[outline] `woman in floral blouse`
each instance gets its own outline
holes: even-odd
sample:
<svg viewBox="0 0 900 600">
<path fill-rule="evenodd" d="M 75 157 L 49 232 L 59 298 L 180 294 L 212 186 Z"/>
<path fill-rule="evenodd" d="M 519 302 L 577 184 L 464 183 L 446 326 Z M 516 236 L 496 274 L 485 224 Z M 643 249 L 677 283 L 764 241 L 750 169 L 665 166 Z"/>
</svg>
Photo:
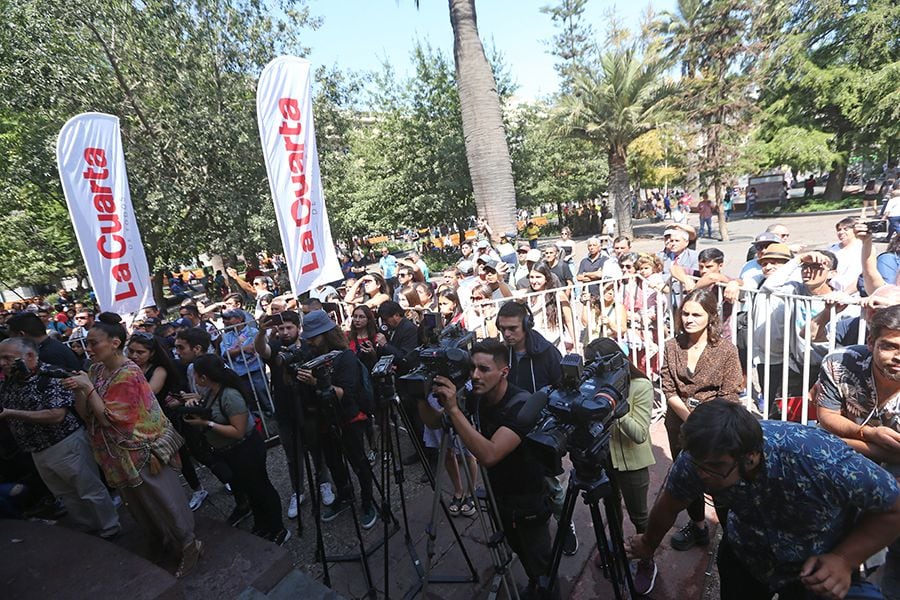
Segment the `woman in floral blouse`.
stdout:
<svg viewBox="0 0 900 600">
<path fill-rule="evenodd" d="M 101 313 L 87 335 L 87 348 L 93 362 L 89 373 L 81 373 L 63 382 L 67 388 L 76 390 L 76 409 L 86 424 L 94 454 L 109 484 L 118 489 L 135 519 L 150 533 L 154 555 L 166 549 L 177 551 L 180 555 L 180 564 L 175 575 L 180 578 L 194 568 L 202 550 L 202 543 L 195 539 L 193 515 L 189 509 L 175 469 L 179 466 L 177 451 L 168 453 L 159 448 L 159 441 L 165 438 L 172 425 L 164 415 L 150 386 L 139 367 L 123 355 L 127 333 L 115 313 Z M 170 456 L 165 464 L 157 455 Z"/>
</svg>

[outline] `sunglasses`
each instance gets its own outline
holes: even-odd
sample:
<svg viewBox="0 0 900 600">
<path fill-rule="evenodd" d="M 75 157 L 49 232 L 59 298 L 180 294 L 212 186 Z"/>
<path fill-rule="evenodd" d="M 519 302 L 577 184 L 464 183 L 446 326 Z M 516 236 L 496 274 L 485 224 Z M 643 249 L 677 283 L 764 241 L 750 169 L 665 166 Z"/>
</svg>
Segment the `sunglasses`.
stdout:
<svg viewBox="0 0 900 600">
<path fill-rule="evenodd" d="M 498 272 L 494 269 L 489 267 L 483 267 L 483 272 L 486 274 L 495 274 Z"/>
<path fill-rule="evenodd" d="M 530 251 L 527 249 L 520 249 L 516 251 L 518 252 L 516 253 L 522 254 L 526 254 Z"/>
<path fill-rule="evenodd" d="M 620 266 L 623 269 L 633 269 L 636 267 L 632 264 L 624 264 Z"/>
<path fill-rule="evenodd" d="M 402 272 L 404 273 L 398 273 L 398 277 L 409 277 L 412 275 L 409 273 Z"/>
<path fill-rule="evenodd" d="M 132 334 L 131 339 L 136 339 L 144 341 L 151 341 L 154 339 L 154 335 L 147 332 L 143 332 L 137 331 Z"/>
</svg>

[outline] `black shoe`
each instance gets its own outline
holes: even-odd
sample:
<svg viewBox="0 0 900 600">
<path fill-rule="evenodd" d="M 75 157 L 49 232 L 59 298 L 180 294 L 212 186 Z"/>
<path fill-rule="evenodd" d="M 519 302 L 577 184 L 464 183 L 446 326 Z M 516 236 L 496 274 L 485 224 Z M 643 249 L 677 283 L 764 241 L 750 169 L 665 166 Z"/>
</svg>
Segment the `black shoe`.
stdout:
<svg viewBox="0 0 900 600">
<path fill-rule="evenodd" d="M 236 527 L 240 523 L 252 514 L 252 512 L 249 506 L 237 506 L 232 512 L 227 519 L 227 523 L 232 527 Z"/>
<path fill-rule="evenodd" d="M 327 507 L 321 514 L 321 521 L 326 523 L 334 520 L 342 513 L 346 511 L 351 507 L 349 502 L 342 500 L 337 500 L 332 505 Z"/>
<path fill-rule="evenodd" d="M 685 551 L 695 546 L 707 546 L 709 543 L 709 532 L 708 527 L 700 528 L 692 521 L 689 521 L 681 530 L 672 535 L 671 540 L 671 545 L 673 549 L 680 551 Z"/>
<path fill-rule="evenodd" d="M 291 532 L 287 529 L 283 529 L 277 533 L 264 536 L 265 539 L 279 546 L 283 546 L 285 542 L 291 538 Z"/>
<path fill-rule="evenodd" d="M 563 546 L 562 553 L 567 556 L 572 556 L 576 554 L 579 546 L 574 524 L 570 522 L 569 530 L 565 535 L 563 542 Z"/>
<path fill-rule="evenodd" d="M 429 484 L 430 481 L 427 472 L 423 472 L 418 481 L 422 484 Z"/>
</svg>

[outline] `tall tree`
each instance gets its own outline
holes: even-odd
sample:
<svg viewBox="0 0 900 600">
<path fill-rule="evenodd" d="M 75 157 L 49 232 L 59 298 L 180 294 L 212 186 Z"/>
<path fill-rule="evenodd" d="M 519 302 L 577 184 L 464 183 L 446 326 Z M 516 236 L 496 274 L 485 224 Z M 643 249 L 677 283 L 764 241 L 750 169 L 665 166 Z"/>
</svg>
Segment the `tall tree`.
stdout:
<svg viewBox="0 0 900 600">
<path fill-rule="evenodd" d="M 560 82 L 561 93 L 570 93 L 577 73 L 582 70 L 590 67 L 596 57 L 596 46 L 593 29 L 584 16 L 588 0 L 559 0 L 555 5 L 545 5 L 540 8 L 541 12 L 549 15 L 553 24 L 559 31 L 550 41 L 551 53 L 560 59 L 555 66 Z"/>
<path fill-rule="evenodd" d="M 794 0 L 787 9 L 774 14 L 770 40 L 773 49 L 768 53 L 760 89 L 760 103 L 765 107 L 766 125 L 772 135 L 785 122 L 813 133 L 820 132 L 831 135 L 831 148 L 836 155 L 831 167 L 825 194 L 826 199 L 841 198 L 850 156 L 857 145 L 878 140 L 895 145 L 898 134 L 897 72 L 900 61 L 900 4 L 892 0 L 867 0 L 856 2 L 844 0 Z"/>
<path fill-rule="evenodd" d="M 448 0 L 454 39 L 454 57 L 468 168 L 472 183 L 478 215 L 487 219 L 494 232 L 515 230 L 516 220 L 515 216 L 516 202 L 514 181 L 497 84 L 478 33 L 475 5 L 475 0 Z"/>
<path fill-rule="evenodd" d="M 601 56 L 598 72 L 579 75 L 576 79 L 573 94 L 562 97 L 555 112 L 560 132 L 566 135 L 588 139 L 604 150 L 607 156 L 610 178 L 610 191 L 620 234 L 632 237 L 631 198 L 627 168 L 628 146 L 640 136 L 654 129 L 665 119 L 678 88 L 663 78 L 668 62 L 657 57 L 640 58 L 633 47 L 613 49 Z"/>
<path fill-rule="evenodd" d="M 87 6 L 63 5 L 45 0 L 7 4 L 4 13 L 6 25 L 0 32 L 0 114 L 1 120 L 23 126 L 15 160 L 0 166 L 0 175 L 21 193 L 38 188 L 45 200 L 63 203 L 53 153 L 57 132 L 68 118 L 83 111 L 101 111 L 119 115 L 133 201 L 151 268 L 158 269 L 193 260 L 200 252 L 221 253 L 277 246 L 278 242 L 258 140 L 254 104 L 256 77 L 267 62 L 282 52 L 306 53 L 298 38 L 303 30 L 316 26 L 302 0 L 281 2 L 278 15 L 254 0 L 189 0 L 184 2 L 99 0 Z"/>
</svg>

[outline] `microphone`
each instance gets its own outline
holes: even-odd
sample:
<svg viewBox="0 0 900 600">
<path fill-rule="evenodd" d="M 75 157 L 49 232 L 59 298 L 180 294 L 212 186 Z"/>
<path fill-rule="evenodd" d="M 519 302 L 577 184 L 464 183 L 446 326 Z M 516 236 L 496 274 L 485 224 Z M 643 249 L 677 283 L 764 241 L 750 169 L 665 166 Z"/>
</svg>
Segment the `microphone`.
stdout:
<svg viewBox="0 0 900 600">
<path fill-rule="evenodd" d="M 546 405 L 549 399 L 548 394 L 544 391 L 539 391 L 534 393 L 525 401 L 523 406 L 519 411 L 516 418 L 516 425 L 521 429 L 530 431 L 535 425 L 541 412 Z"/>
</svg>

